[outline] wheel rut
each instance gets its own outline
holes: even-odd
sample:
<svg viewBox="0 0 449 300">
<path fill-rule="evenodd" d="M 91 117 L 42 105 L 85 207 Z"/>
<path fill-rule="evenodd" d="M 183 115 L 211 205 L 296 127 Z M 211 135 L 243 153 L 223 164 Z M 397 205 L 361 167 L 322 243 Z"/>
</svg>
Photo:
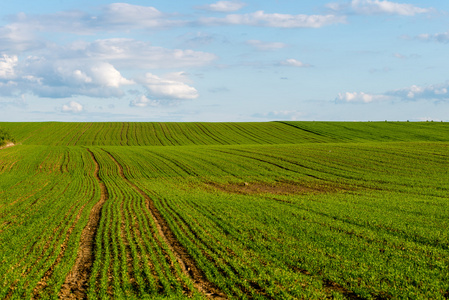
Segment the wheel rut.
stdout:
<svg viewBox="0 0 449 300">
<path fill-rule="evenodd" d="M 150 213 L 156 225 L 158 232 L 175 256 L 184 274 L 192 280 L 196 289 L 205 296 L 210 299 L 228 299 L 226 295 L 216 287 L 213 283 L 208 280 L 204 274 L 196 265 L 194 260 L 187 251 L 187 249 L 180 243 L 164 218 L 156 207 L 152 199 L 141 189 L 127 178 L 123 171 L 123 167 L 109 152 L 105 151 L 118 167 L 119 175 L 137 192 L 143 196 L 145 200 Z"/>
<path fill-rule="evenodd" d="M 101 180 L 99 173 L 100 166 L 92 151 L 87 149 L 91 156 L 95 165 L 94 175 L 100 186 L 100 199 L 93 207 L 90 213 L 88 223 L 83 229 L 77 256 L 75 264 L 67 276 L 59 294 L 59 299 L 87 299 L 87 294 L 88 282 L 90 277 L 91 271 L 95 256 L 95 238 L 99 224 L 101 215 L 101 210 L 104 203 L 109 199 L 109 195 L 106 186 Z"/>
</svg>

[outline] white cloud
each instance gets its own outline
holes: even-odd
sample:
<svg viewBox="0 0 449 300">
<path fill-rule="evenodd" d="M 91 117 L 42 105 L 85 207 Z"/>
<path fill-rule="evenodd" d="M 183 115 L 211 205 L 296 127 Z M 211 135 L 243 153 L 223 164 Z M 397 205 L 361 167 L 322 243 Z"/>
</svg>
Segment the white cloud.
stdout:
<svg viewBox="0 0 449 300">
<path fill-rule="evenodd" d="M 141 107 L 139 108 L 148 107 L 155 107 L 160 105 L 160 101 L 158 100 L 153 100 L 149 99 L 144 95 L 141 96 L 131 101 L 130 102 L 130 106 L 133 107 Z"/>
<path fill-rule="evenodd" d="M 0 57 L 0 79 L 12 79 L 16 77 L 15 71 L 15 67 L 17 66 L 18 61 L 18 57 L 14 55 L 11 56 L 4 54 Z"/>
<path fill-rule="evenodd" d="M 280 64 L 286 66 L 301 67 L 299 68 L 306 67 L 311 67 L 311 65 L 310 64 L 306 64 L 302 62 L 292 58 L 281 62 Z"/>
<path fill-rule="evenodd" d="M 93 81 L 100 85 L 109 87 L 113 87 L 118 88 L 124 85 L 130 85 L 134 84 L 134 82 L 123 77 L 118 70 L 115 69 L 111 64 L 107 63 L 100 63 L 91 67 L 90 70 Z M 89 77 L 86 78 L 89 79 Z"/>
<path fill-rule="evenodd" d="M 16 94 L 30 93 L 40 97 L 63 98 L 79 95 L 104 98 L 113 97 L 122 97 L 125 93 L 123 87 L 128 85 L 137 84 L 131 79 L 125 78 L 120 71 L 136 69 L 148 71 L 149 69 L 176 68 L 206 65 L 217 57 L 213 54 L 192 50 L 170 49 L 152 46 L 148 43 L 129 39 L 108 39 L 89 42 L 78 42 L 63 46 L 52 45 L 46 49 L 35 51 L 36 55 L 20 58 L 15 55 L 6 55 L 0 56 L 0 95 L 9 96 Z M 185 73 L 180 72 L 166 75 L 165 84 L 152 85 L 153 90 L 159 90 L 159 95 L 170 97 L 169 86 L 174 87 L 176 82 L 180 82 L 171 94 L 175 98 L 191 99 L 195 98 L 195 94 L 191 89 L 189 95 L 186 91 L 190 88 L 186 83 L 188 79 Z M 180 90 L 184 87 L 184 94 L 178 97 L 176 90 Z"/>
<path fill-rule="evenodd" d="M 212 4 L 200 6 L 196 7 L 199 9 L 218 12 L 230 12 L 237 11 L 243 8 L 246 4 L 242 2 L 238 1 L 219 1 L 217 2 Z"/>
<path fill-rule="evenodd" d="M 62 49 L 64 57 L 71 56 L 72 58 L 89 59 L 108 61 L 119 67 L 144 69 L 155 68 L 179 68 L 205 65 L 211 62 L 217 58 L 214 54 L 194 50 L 170 49 L 153 46 L 149 43 L 131 39 L 117 38 L 115 39 L 108 39 L 98 40 L 89 43 L 83 42 L 74 43 Z"/>
<path fill-rule="evenodd" d="M 126 3 L 113 3 L 103 7 L 99 13 L 95 14 L 90 14 L 79 10 L 73 11 L 64 11 L 51 14 L 41 15 L 26 15 L 22 13 L 15 16 L 15 18 L 9 18 L 13 21 L 12 25 L 21 28 L 31 28 L 35 31 L 59 32 L 81 34 L 91 34 L 97 32 L 107 32 L 119 30 L 127 31 L 134 29 L 165 28 L 176 26 L 184 26 L 188 21 L 176 20 L 173 15 L 163 13 L 159 11 L 154 7 L 134 5 Z"/>
<path fill-rule="evenodd" d="M 251 46 L 257 49 L 258 50 L 264 51 L 268 51 L 282 49 L 288 47 L 288 45 L 284 43 L 278 42 L 265 42 L 258 40 L 248 40 L 246 43 Z"/>
<path fill-rule="evenodd" d="M 56 60 L 53 62 L 45 61 L 46 66 L 36 65 L 34 70 L 36 73 L 26 79 L 33 81 L 37 77 L 41 78 L 38 82 L 51 85 L 63 84 L 67 86 L 82 88 L 84 87 L 91 88 L 106 88 L 117 89 L 123 86 L 135 84 L 134 82 L 123 77 L 119 71 L 111 64 L 104 62 L 99 62 L 87 61 L 77 62 L 73 60 Z M 29 61 L 29 70 L 31 71 L 33 67 Z"/>
<path fill-rule="evenodd" d="M 188 77 L 189 75 L 189 74 L 185 72 L 180 71 L 182 72 L 176 72 L 168 73 L 164 75 L 164 79 L 186 83 L 190 83 L 194 82 Z"/>
<path fill-rule="evenodd" d="M 433 34 L 421 34 L 415 37 L 417 39 L 425 41 L 433 41 L 443 43 L 448 43 L 449 41 L 449 30 L 448 32 Z"/>
<path fill-rule="evenodd" d="M 150 73 L 147 73 L 142 83 L 143 83 L 150 93 L 155 96 L 160 97 L 164 99 L 177 99 L 181 100 L 190 99 L 195 99 L 199 96 L 198 92 L 195 88 L 190 86 L 183 82 L 182 78 L 178 76 L 178 79 L 173 79 L 173 74 L 169 74 L 167 77 L 163 78 L 157 76 Z"/>
<path fill-rule="evenodd" d="M 373 0 L 353 0 L 351 4 L 353 9 L 358 13 L 365 14 L 394 14 L 408 16 L 413 16 L 417 14 L 427 13 L 431 11 L 428 9 L 417 7 L 411 4 L 395 3 L 396 2 Z"/>
<path fill-rule="evenodd" d="M 389 96 L 383 95 L 369 94 L 362 92 L 347 92 L 343 93 L 339 93 L 336 99 L 337 102 L 345 102 L 364 103 L 368 103 L 380 101 L 389 100 L 390 98 Z"/>
<path fill-rule="evenodd" d="M 21 61 L 13 59 L 9 64 L 15 64 L 14 69 L 14 77 L 10 79 L 5 83 L 0 81 L 0 95 L 8 95 L 30 93 L 40 97 L 63 98 L 71 97 L 75 95 L 80 95 L 103 98 L 112 97 L 120 97 L 124 95 L 123 86 L 135 84 L 132 80 L 127 79 L 111 64 L 104 62 L 97 62 L 90 60 L 78 60 L 54 58 L 42 56 L 31 56 Z M 11 72 L 5 69 L 5 76 L 12 76 Z"/>
<path fill-rule="evenodd" d="M 61 111 L 65 113 L 79 113 L 83 111 L 84 110 L 83 106 L 79 103 L 74 101 L 72 101 L 67 104 L 62 106 L 62 107 Z"/>
<path fill-rule="evenodd" d="M 346 19 L 346 16 L 326 15 L 302 15 L 280 14 L 276 13 L 272 14 L 268 14 L 263 11 L 257 11 L 253 13 L 243 14 L 232 14 L 228 15 L 223 18 L 216 18 L 212 17 L 199 19 L 199 22 L 206 25 L 238 25 L 261 26 L 266 27 L 289 28 L 316 28 L 339 23 L 345 23 Z"/>
<path fill-rule="evenodd" d="M 90 83 L 92 82 L 92 78 L 86 75 L 87 74 L 80 70 L 75 70 L 74 72 L 73 70 L 73 75 L 74 79 L 78 82 L 85 83 Z"/>
<path fill-rule="evenodd" d="M 127 29 L 134 28 L 153 28 L 162 27 L 181 26 L 185 24 L 185 21 L 177 20 L 170 20 L 171 15 L 163 13 L 152 7 L 142 6 L 125 3 L 113 3 L 104 7 L 102 15 L 95 19 L 103 30 L 113 26 L 114 29 L 127 28 Z"/>
<path fill-rule="evenodd" d="M 335 100 L 339 102 L 368 103 L 382 101 L 414 101 L 418 100 L 439 101 L 449 101 L 449 81 L 445 83 L 425 86 L 413 85 L 409 87 L 405 88 L 388 91 L 380 94 L 372 94 L 361 92 L 351 92 L 339 93 Z"/>
<path fill-rule="evenodd" d="M 103 10 L 104 13 L 102 17 L 103 21 L 107 21 L 109 23 L 119 23 L 123 24 L 131 21 L 136 22 L 148 22 L 146 21 L 164 17 L 164 14 L 160 12 L 160 11 L 153 7 L 149 7 L 129 4 L 127 3 L 113 3 L 104 7 Z"/>
<path fill-rule="evenodd" d="M 387 92 L 386 94 L 400 98 L 404 100 L 416 100 L 420 99 L 437 100 L 449 100 L 449 82 L 446 83 L 423 86 L 413 85 L 409 87 L 395 90 Z"/>
<path fill-rule="evenodd" d="M 45 43 L 39 40 L 35 35 L 36 27 L 32 25 L 25 23 L 11 23 L 13 24 L 8 24 L 0 28 L 0 52 L 7 53 L 16 53 L 24 51 L 36 49 L 40 48 L 45 47 Z"/>
<path fill-rule="evenodd" d="M 432 9 L 418 7 L 411 4 L 403 3 L 399 3 L 383 0 L 384 1 L 376 0 L 353 0 L 349 3 L 343 4 L 331 3 L 326 6 L 333 11 L 343 11 L 348 10 L 353 12 L 357 14 L 366 15 L 387 14 L 394 15 L 413 16 L 417 14 L 430 13 Z"/>
</svg>

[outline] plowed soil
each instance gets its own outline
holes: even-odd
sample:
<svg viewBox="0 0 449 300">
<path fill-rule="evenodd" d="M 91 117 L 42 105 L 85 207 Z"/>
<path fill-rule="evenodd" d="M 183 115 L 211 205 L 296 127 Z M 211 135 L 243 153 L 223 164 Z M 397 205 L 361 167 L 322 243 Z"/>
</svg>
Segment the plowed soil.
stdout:
<svg viewBox="0 0 449 300">
<path fill-rule="evenodd" d="M 259 182 L 243 182 L 241 183 L 229 183 L 225 184 L 213 183 L 208 183 L 208 185 L 225 192 L 229 193 L 246 194 L 244 195 L 253 194 L 274 194 L 279 195 L 302 194 L 307 194 L 311 193 L 315 194 L 324 193 L 331 193 L 346 190 L 353 190 L 353 188 L 335 185 L 336 184 L 320 183 L 309 183 L 305 184 L 294 182 L 275 182 L 271 183 Z"/>
</svg>

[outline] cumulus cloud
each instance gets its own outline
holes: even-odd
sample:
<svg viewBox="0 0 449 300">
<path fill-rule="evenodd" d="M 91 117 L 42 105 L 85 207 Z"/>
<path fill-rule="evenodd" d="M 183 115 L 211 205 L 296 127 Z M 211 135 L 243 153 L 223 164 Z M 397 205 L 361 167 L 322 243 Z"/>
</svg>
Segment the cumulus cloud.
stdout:
<svg viewBox="0 0 449 300">
<path fill-rule="evenodd" d="M 274 14 L 268 14 L 263 11 L 256 11 L 256 12 L 245 14 L 232 14 L 228 15 L 223 18 L 217 18 L 213 17 L 203 18 L 199 20 L 200 23 L 206 25 L 238 25 L 259 26 L 266 27 L 289 28 L 319 28 L 328 25 L 340 23 L 345 23 L 347 17 L 332 15 L 305 15 L 301 14 L 297 15 L 273 13 Z"/>
<path fill-rule="evenodd" d="M 128 30 L 134 28 L 160 28 L 178 26 L 182 26 L 186 24 L 186 21 L 176 19 L 172 19 L 174 16 L 170 14 L 160 12 L 160 11 L 153 7 L 136 5 L 125 3 L 113 3 L 103 7 L 102 13 L 97 17 L 92 18 L 95 25 L 103 30 L 109 28 L 117 30 L 122 29 Z"/>
<path fill-rule="evenodd" d="M 62 106 L 62 107 L 61 111 L 65 113 L 80 113 L 84 110 L 83 106 L 79 103 L 74 101 L 72 101 L 67 104 Z"/>
<path fill-rule="evenodd" d="M 96 22 L 106 25 L 106 24 L 115 26 L 134 25 L 138 24 L 144 27 L 152 27 L 160 25 L 157 21 L 163 19 L 165 15 L 154 7 L 149 7 L 129 4 L 127 3 L 113 3 L 103 7 L 103 13 L 98 17 L 91 18 Z"/>
<path fill-rule="evenodd" d="M 364 103 L 368 103 L 387 100 L 391 97 L 384 95 L 369 94 L 362 92 L 346 92 L 344 93 L 339 93 L 336 99 L 337 102 L 343 102 Z"/>
<path fill-rule="evenodd" d="M 134 82 L 123 77 L 118 70 L 115 69 L 111 64 L 107 63 L 101 63 L 91 67 L 90 70 L 93 80 L 87 82 L 91 82 L 93 81 L 100 85 L 109 87 L 113 87 L 118 88 L 121 86 L 134 84 Z M 77 70 L 74 72 L 82 72 Z"/>
<path fill-rule="evenodd" d="M 284 43 L 278 42 L 265 42 L 258 40 L 248 40 L 246 43 L 251 46 L 258 50 L 263 51 L 269 51 L 282 49 L 288 47 L 288 45 Z"/>
<path fill-rule="evenodd" d="M 147 42 L 138 41 L 133 39 L 116 38 L 114 39 L 104 39 L 91 42 L 79 42 L 71 44 L 60 50 L 62 55 L 80 59 L 92 59 L 108 61 L 119 67 L 144 69 L 155 68 L 179 68 L 205 65 L 211 62 L 217 58 L 214 54 L 198 51 L 188 49 L 184 50 L 180 49 L 170 49 L 154 46 Z"/>
<path fill-rule="evenodd" d="M 386 94 L 392 96 L 398 97 L 405 100 L 416 100 L 420 99 L 439 100 L 449 100 L 449 82 L 446 83 L 423 86 L 413 85 L 409 87 L 395 90 L 387 92 Z"/>
<path fill-rule="evenodd" d="M 448 43 L 449 41 L 449 30 L 448 32 L 433 34 L 421 34 L 417 36 L 416 35 L 416 39 L 426 41 L 432 41 L 442 43 Z M 408 38 L 410 37 L 405 37 Z"/>
<path fill-rule="evenodd" d="M 403 3 L 398 3 L 385 0 L 382 1 L 378 0 L 353 0 L 349 3 L 342 4 L 336 3 L 331 3 L 326 6 L 333 11 L 348 11 L 352 12 L 356 14 L 365 15 L 388 14 L 392 15 L 413 16 L 417 14 L 429 13 L 432 9 L 418 7 L 411 4 Z"/>
<path fill-rule="evenodd" d="M 18 61 L 18 57 L 15 55 L 10 56 L 5 54 L 3 54 L 0 58 L 0 79 L 12 79 L 16 77 L 15 70 Z"/>
<path fill-rule="evenodd" d="M 439 101 L 449 101 L 449 81 L 445 83 L 425 86 L 413 85 L 409 87 L 389 91 L 379 94 L 372 94 L 361 92 L 351 92 L 339 93 L 335 100 L 338 102 L 367 103 L 383 101 L 414 101 L 418 100 Z"/>
<path fill-rule="evenodd" d="M 238 1 L 219 1 L 217 2 L 212 4 L 200 6 L 197 6 L 198 9 L 217 12 L 232 12 L 237 11 L 243 8 L 246 4 L 242 2 Z"/>
<path fill-rule="evenodd" d="M 24 26 L 32 28 L 36 31 L 60 32 L 80 34 L 91 34 L 97 32 L 106 32 L 116 30 L 123 30 L 157 28 L 166 28 L 176 26 L 182 26 L 186 24 L 186 21 L 175 19 L 173 15 L 163 13 L 153 7 L 134 5 L 126 3 L 113 3 L 102 7 L 99 13 L 95 14 L 91 14 L 81 11 L 66 11 L 49 14 L 26 15 L 22 13 L 10 18 L 15 26 Z"/>
<path fill-rule="evenodd" d="M 198 97 L 198 91 L 193 87 L 186 84 L 191 81 L 188 77 L 188 74 L 184 72 L 176 72 L 174 73 L 168 73 L 161 77 L 150 73 L 147 73 L 143 79 L 142 77 L 139 81 L 146 89 L 148 95 L 141 95 L 130 101 L 129 106 L 132 107 L 142 108 L 149 107 L 155 107 L 163 105 L 174 105 L 180 101 L 194 99 Z"/>
<path fill-rule="evenodd" d="M 31 93 L 40 97 L 63 98 L 80 95 L 105 98 L 106 97 L 120 97 L 125 95 L 121 87 L 134 84 L 133 81 L 125 78 L 121 74 L 113 65 L 106 62 L 84 61 L 80 61 L 68 59 L 67 60 L 42 56 L 30 56 L 22 61 L 13 56 L 5 58 L 3 63 L 9 65 L 11 68 L 5 68 L 3 76 L 0 76 L 0 95 L 6 95 L 8 96 L 16 94 Z M 9 77 L 8 81 L 4 77 Z"/>
<path fill-rule="evenodd" d="M 152 100 L 148 98 L 144 95 L 141 95 L 141 96 L 133 100 L 131 100 L 129 105 L 132 107 L 137 107 L 141 108 L 148 107 L 155 107 L 160 105 L 160 101 L 158 100 Z"/>
<path fill-rule="evenodd" d="M 286 59 L 286 60 L 281 62 L 280 64 L 284 66 L 289 66 L 302 68 L 305 67 L 311 67 L 311 65 L 310 64 L 306 64 L 302 62 L 292 58 L 290 59 Z"/>
<path fill-rule="evenodd" d="M 20 58 L 16 55 L 6 55 L 0 56 L 0 95 L 9 96 L 16 94 L 31 93 L 41 97 L 62 98 L 80 95 L 105 98 L 110 97 L 121 97 L 125 94 L 123 87 L 137 83 L 133 80 L 124 77 L 120 70 L 129 70 L 136 69 L 140 70 L 189 67 L 206 65 L 217 57 L 213 54 L 192 50 L 170 49 L 155 47 L 146 42 L 142 42 L 130 39 L 107 39 L 90 42 L 78 42 L 63 46 L 54 45 L 45 50 L 35 51 L 36 55 Z M 167 89 L 175 83 L 179 82 L 177 89 L 183 88 L 189 77 L 177 74 L 177 78 L 164 78 L 172 83 L 167 82 L 150 85 L 154 90 L 159 89 L 159 94 L 166 96 L 170 94 Z M 186 93 L 182 98 L 194 98 L 192 91 L 189 97 Z M 178 98 L 175 91 L 173 92 L 174 98 Z M 161 87 L 165 85 L 165 90 Z"/>
<path fill-rule="evenodd" d="M 185 83 L 185 77 L 180 73 L 173 74 L 173 73 L 165 75 L 164 77 L 160 77 L 151 73 L 147 73 L 145 77 L 142 81 L 142 83 L 147 89 L 150 94 L 154 96 L 159 97 L 163 99 L 184 100 L 189 99 L 195 99 L 199 96 L 198 91 L 194 88 Z"/>
<path fill-rule="evenodd" d="M 8 24 L 0 28 L 0 52 L 7 53 L 14 53 L 36 49 L 45 47 L 45 43 L 41 41 L 35 36 L 34 32 L 37 28 L 26 23 L 14 23 L 12 24 Z"/>
</svg>

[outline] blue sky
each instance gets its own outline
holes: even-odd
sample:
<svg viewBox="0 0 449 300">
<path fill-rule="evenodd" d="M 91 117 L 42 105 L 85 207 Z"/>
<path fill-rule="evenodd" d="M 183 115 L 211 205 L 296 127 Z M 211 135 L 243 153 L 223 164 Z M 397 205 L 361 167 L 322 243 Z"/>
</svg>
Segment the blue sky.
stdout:
<svg viewBox="0 0 449 300">
<path fill-rule="evenodd" d="M 42 1 L 15 0 L 2 4 L 0 23 L 0 121 L 251 121 L 296 120 L 374 121 L 378 120 L 449 121 L 449 1 L 413 1 L 401 2 L 374 0 L 299 1 L 295 0 L 249 1 L 135 1 L 121 2 L 76 0 Z"/>
</svg>

